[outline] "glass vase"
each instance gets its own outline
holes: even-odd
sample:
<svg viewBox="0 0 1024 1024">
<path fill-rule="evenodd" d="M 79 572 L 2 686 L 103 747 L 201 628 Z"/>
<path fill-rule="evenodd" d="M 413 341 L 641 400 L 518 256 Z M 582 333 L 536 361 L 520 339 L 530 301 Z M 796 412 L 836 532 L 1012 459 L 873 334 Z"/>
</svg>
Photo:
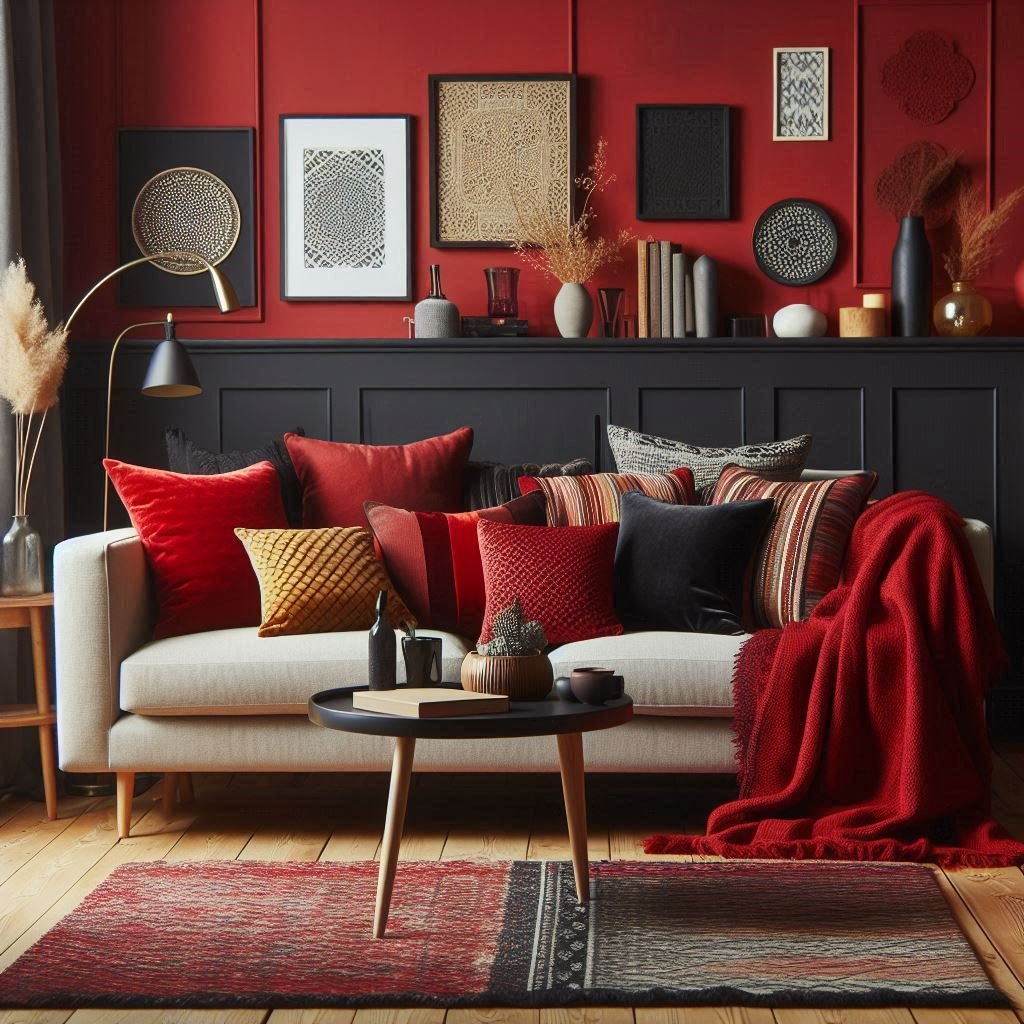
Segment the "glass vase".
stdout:
<svg viewBox="0 0 1024 1024">
<path fill-rule="evenodd" d="M 933 312 L 933 321 L 939 335 L 972 337 L 985 333 L 991 325 L 993 316 L 991 303 L 985 296 L 975 290 L 971 281 L 957 281 L 951 283 L 952 291 L 937 302 Z"/>
<path fill-rule="evenodd" d="M 494 318 L 515 318 L 518 314 L 517 288 L 520 271 L 518 268 L 504 266 L 485 268 L 484 272 L 488 290 L 488 316 Z"/>
<path fill-rule="evenodd" d="M 7 597 L 33 596 L 44 592 L 42 545 L 40 534 L 30 525 L 27 516 L 14 516 L 10 528 L 2 541 L 2 570 L 0 574 L 0 596 Z"/>
</svg>

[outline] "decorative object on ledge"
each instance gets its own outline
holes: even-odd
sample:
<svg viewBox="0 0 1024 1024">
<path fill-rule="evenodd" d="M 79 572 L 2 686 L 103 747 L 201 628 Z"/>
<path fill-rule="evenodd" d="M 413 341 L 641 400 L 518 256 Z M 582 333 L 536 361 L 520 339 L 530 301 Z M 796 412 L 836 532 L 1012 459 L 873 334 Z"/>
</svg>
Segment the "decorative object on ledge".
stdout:
<svg viewBox="0 0 1024 1024">
<path fill-rule="evenodd" d="M 516 236 L 516 204 L 541 207 L 553 220 L 568 224 L 572 217 L 575 164 L 575 75 L 560 74 L 529 75 L 435 75 L 429 76 L 431 245 L 435 247 L 491 247 L 509 244 Z"/>
<path fill-rule="evenodd" d="M 971 337 L 985 334 L 992 325 L 993 315 L 992 305 L 988 298 L 976 290 L 972 281 L 954 281 L 951 285 L 951 292 L 937 301 L 933 313 L 933 321 L 936 329 L 940 335 Z"/>
<path fill-rule="evenodd" d="M 454 303 L 447 299 L 442 290 L 440 278 L 440 266 L 433 263 L 430 267 L 431 286 L 429 294 L 415 306 L 413 319 L 416 338 L 441 338 L 458 337 L 460 333 L 460 320 L 458 310 Z"/>
<path fill-rule="evenodd" d="M 718 308 L 718 269 L 716 261 L 707 255 L 702 255 L 694 262 L 692 273 L 696 334 L 697 338 L 708 338 L 717 336 L 719 315 Z"/>
<path fill-rule="evenodd" d="M 410 301 L 412 297 L 411 262 L 411 179 L 410 150 L 411 117 L 407 115 L 283 115 L 280 119 L 281 184 L 281 298 L 288 300 Z"/>
<path fill-rule="evenodd" d="M 829 139 L 829 104 L 830 82 L 829 47 L 786 47 L 773 49 L 773 141 L 824 141 Z"/>
<path fill-rule="evenodd" d="M 380 590 L 376 602 L 376 617 L 368 635 L 368 677 L 369 689 L 376 691 L 397 689 L 397 662 L 396 635 L 387 614 L 388 594 L 387 590 Z"/>
<path fill-rule="evenodd" d="M 518 314 L 517 285 L 520 272 L 519 268 L 504 266 L 485 268 L 484 272 L 488 290 L 488 316 L 492 318 L 516 318 Z"/>
<path fill-rule="evenodd" d="M 841 307 L 839 311 L 839 337 L 884 337 L 886 333 L 886 316 L 884 308 L 860 306 L 858 307 Z"/>
<path fill-rule="evenodd" d="M 210 265 L 218 266 L 235 282 L 240 306 L 256 305 L 255 263 L 254 132 L 249 128 L 216 129 L 124 129 L 118 134 L 120 258 L 125 261 L 170 251 L 199 254 Z M 125 306 L 210 306 L 215 304 L 204 282 L 199 279 L 206 268 L 201 261 L 186 256 L 152 259 L 151 266 L 119 281 L 120 303 Z"/>
<path fill-rule="evenodd" d="M 602 324 L 601 329 L 601 337 L 612 338 L 618 337 L 618 332 L 621 306 L 625 290 L 620 287 L 600 287 L 598 293 L 599 307 L 601 311 Z"/>
<path fill-rule="evenodd" d="M 548 645 L 547 637 L 539 621 L 525 619 L 521 600 L 516 598 L 511 605 L 496 614 L 492 624 L 492 639 L 467 655 L 462 665 L 461 678 L 464 689 L 476 692 L 505 695 L 514 700 L 538 700 L 547 696 L 553 684 L 552 664 L 543 652 Z"/>
<path fill-rule="evenodd" d="M 730 106 L 703 104 L 670 105 L 666 104 L 639 104 L 637 108 L 637 218 L 643 220 L 726 220 L 731 218 Z"/>
<path fill-rule="evenodd" d="M 892 256 L 891 286 L 892 304 L 892 330 L 895 337 L 921 337 L 930 334 L 929 316 L 931 309 L 932 265 L 931 251 L 922 216 L 904 216 L 900 221 L 899 232 Z"/>
<path fill-rule="evenodd" d="M 770 205 L 759 217 L 753 232 L 753 250 L 757 264 L 764 274 L 777 283 L 789 286 L 799 286 L 813 283 L 823 278 L 832 268 L 838 255 L 838 233 L 834 221 L 822 205 L 802 199 L 785 199 Z"/>
<path fill-rule="evenodd" d="M 767 314 L 751 314 L 728 317 L 730 328 L 730 336 L 736 338 L 764 338 L 768 337 Z"/>
<path fill-rule="evenodd" d="M 588 336 L 593 320 L 593 301 L 585 286 L 577 282 L 563 282 L 554 302 L 553 311 L 555 321 L 562 338 L 581 338 Z"/>
<path fill-rule="evenodd" d="M 938 32 L 926 30 L 913 33 L 903 44 L 899 51 L 887 60 L 882 69 L 882 86 L 886 94 L 898 101 L 905 115 L 912 120 L 928 125 L 937 124 L 950 116 L 960 102 L 969 95 L 975 80 L 975 72 L 972 64 L 953 44 Z"/>
<path fill-rule="evenodd" d="M 809 305 L 797 303 L 785 306 L 778 310 L 773 317 L 773 328 L 778 338 L 816 338 L 824 336 L 827 328 L 827 319 L 824 313 Z"/>
<path fill-rule="evenodd" d="M 471 316 L 462 318 L 462 337 L 524 337 L 529 335 L 529 324 L 527 320 L 516 318 Z"/>
</svg>

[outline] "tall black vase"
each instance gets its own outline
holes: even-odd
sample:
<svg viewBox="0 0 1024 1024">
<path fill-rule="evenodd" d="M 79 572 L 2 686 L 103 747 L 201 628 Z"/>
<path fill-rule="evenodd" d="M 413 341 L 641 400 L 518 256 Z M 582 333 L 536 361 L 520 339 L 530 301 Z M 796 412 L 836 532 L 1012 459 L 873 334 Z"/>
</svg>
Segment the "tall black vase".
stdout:
<svg viewBox="0 0 1024 1024">
<path fill-rule="evenodd" d="M 388 593 L 384 590 L 380 590 L 376 605 L 376 619 L 369 633 L 368 658 L 369 690 L 392 690 L 396 688 L 396 660 L 397 656 L 395 632 L 390 623 L 387 613 Z"/>
<path fill-rule="evenodd" d="M 892 254 L 891 303 L 892 334 L 897 337 L 917 337 L 930 335 L 932 304 L 932 258 L 923 218 L 919 216 L 906 216 L 901 219 L 898 237 Z"/>
</svg>

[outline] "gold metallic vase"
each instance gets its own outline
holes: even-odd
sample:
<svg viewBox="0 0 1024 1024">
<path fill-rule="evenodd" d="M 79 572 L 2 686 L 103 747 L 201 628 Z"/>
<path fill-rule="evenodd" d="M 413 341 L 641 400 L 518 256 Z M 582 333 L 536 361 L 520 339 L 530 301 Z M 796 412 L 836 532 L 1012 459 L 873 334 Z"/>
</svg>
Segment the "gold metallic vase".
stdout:
<svg viewBox="0 0 1024 1024">
<path fill-rule="evenodd" d="M 985 334 L 991 325 L 993 316 L 991 303 L 985 296 L 975 290 L 971 281 L 957 281 L 952 283 L 952 291 L 937 302 L 934 308 L 933 321 L 938 333 L 945 336 L 962 336 L 969 337 Z"/>
</svg>

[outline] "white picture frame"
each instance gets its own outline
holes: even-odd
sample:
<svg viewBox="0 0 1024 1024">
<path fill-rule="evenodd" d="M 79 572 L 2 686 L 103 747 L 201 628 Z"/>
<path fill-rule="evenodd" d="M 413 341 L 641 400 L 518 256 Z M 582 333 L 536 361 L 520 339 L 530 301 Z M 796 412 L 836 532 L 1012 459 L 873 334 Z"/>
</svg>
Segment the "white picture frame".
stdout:
<svg viewBox="0 0 1024 1024">
<path fill-rule="evenodd" d="M 410 161 L 411 115 L 282 115 L 280 119 L 281 195 L 281 297 L 288 301 L 412 301 L 411 247 L 411 166 Z"/>
<path fill-rule="evenodd" d="M 828 47 L 778 47 L 773 49 L 773 141 L 828 141 L 830 137 L 829 113 L 830 101 L 830 51 Z"/>
</svg>

